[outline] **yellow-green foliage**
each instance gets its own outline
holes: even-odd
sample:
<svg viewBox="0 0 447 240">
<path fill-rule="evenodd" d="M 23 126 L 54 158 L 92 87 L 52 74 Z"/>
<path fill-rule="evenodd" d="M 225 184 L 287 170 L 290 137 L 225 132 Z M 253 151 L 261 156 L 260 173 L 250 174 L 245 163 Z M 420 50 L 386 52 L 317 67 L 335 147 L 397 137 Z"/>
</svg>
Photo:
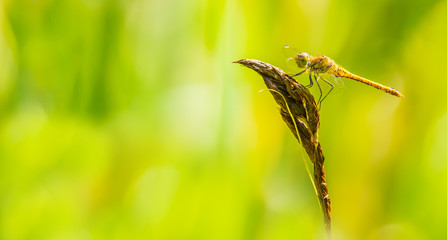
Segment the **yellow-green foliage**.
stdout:
<svg viewBox="0 0 447 240">
<path fill-rule="evenodd" d="M 321 213 L 302 161 L 301 148 L 283 122 L 271 97 L 257 92 L 265 87 L 259 75 L 230 62 L 243 58 L 254 58 L 279 66 L 284 66 L 283 45 L 291 45 L 307 52 L 327 55 L 351 72 L 399 90 L 406 98 L 400 99 L 348 79 L 342 92 L 328 96 L 323 103 L 319 139 L 325 151 L 327 180 L 332 202 L 334 239 L 447 239 L 446 217 L 447 147 L 446 67 L 447 1 L 425 1 L 287 0 L 283 1 L 253 0 L 202 1 L 190 0 L 1 0 L 0 5 L 0 239 L 317 239 L 325 236 Z M 298 80 L 308 85 L 308 76 L 298 76 Z"/>
</svg>

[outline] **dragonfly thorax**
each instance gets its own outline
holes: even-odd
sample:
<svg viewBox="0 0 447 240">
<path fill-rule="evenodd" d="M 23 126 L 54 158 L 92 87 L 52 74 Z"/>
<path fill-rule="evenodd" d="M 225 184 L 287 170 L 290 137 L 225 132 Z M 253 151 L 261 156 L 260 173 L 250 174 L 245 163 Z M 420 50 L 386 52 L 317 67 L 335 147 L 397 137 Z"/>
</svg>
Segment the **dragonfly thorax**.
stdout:
<svg viewBox="0 0 447 240">
<path fill-rule="evenodd" d="M 309 61 L 309 54 L 305 52 L 303 52 L 298 54 L 297 54 L 295 58 L 296 64 L 297 64 L 299 68 L 305 68 L 307 65 Z"/>
</svg>

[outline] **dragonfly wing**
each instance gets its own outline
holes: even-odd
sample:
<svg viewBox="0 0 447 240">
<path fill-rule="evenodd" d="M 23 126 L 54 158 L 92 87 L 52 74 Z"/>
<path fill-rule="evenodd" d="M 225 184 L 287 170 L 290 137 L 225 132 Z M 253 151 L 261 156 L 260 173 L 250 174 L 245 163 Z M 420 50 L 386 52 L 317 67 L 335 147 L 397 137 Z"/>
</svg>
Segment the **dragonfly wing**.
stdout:
<svg viewBox="0 0 447 240">
<path fill-rule="evenodd" d="M 283 47 L 283 57 L 285 60 L 285 65 L 286 63 L 285 69 L 287 72 L 293 74 L 291 75 L 298 73 L 299 69 L 295 61 L 295 57 L 299 51 L 297 48 L 292 47 L 288 45 L 287 45 Z"/>
<path fill-rule="evenodd" d="M 336 89 L 334 90 L 335 92 L 338 88 L 338 91 L 342 91 L 344 88 L 344 82 L 342 78 L 333 76 L 333 77 L 335 80 L 335 85 Z"/>
<path fill-rule="evenodd" d="M 289 57 L 295 57 L 299 51 L 300 50 L 296 48 L 288 45 L 285 45 L 283 48 L 283 55 L 288 58 Z"/>
<path fill-rule="evenodd" d="M 344 83 L 343 79 L 335 76 L 336 75 L 330 74 L 320 74 L 320 78 L 321 77 L 326 80 L 331 84 L 333 85 L 333 89 L 331 92 L 331 96 L 333 94 L 335 95 L 341 92 L 344 88 Z M 332 88 L 329 84 L 320 82 L 321 85 L 328 89 Z"/>
</svg>

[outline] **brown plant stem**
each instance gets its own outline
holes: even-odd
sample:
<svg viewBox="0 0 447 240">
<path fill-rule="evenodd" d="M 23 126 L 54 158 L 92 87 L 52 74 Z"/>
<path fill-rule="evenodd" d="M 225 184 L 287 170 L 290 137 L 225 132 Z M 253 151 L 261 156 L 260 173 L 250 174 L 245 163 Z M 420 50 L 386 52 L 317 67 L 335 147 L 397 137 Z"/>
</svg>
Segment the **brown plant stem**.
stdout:
<svg viewBox="0 0 447 240">
<path fill-rule="evenodd" d="M 319 120 L 319 111 L 315 99 L 308 89 L 280 69 L 267 63 L 253 59 L 242 59 L 234 62 L 247 67 L 259 73 L 262 77 L 267 87 L 270 91 L 274 99 L 279 106 L 281 116 L 294 135 L 302 145 L 314 165 L 314 180 L 318 199 L 323 212 L 326 229 L 329 240 L 331 237 L 331 202 L 328 194 L 324 166 L 324 157 L 321 145 L 318 140 Z"/>
</svg>

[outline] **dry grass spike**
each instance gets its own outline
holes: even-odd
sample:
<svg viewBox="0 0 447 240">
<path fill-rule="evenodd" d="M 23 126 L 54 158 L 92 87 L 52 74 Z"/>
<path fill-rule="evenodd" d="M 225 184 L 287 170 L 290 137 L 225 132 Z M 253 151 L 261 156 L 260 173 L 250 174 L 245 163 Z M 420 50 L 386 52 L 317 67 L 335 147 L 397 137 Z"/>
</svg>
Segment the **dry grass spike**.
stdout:
<svg viewBox="0 0 447 240">
<path fill-rule="evenodd" d="M 307 88 L 300 84 L 281 69 L 264 62 L 253 59 L 242 59 L 235 62 L 251 69 L 259 73 L 262 77 L 266 85 L 280 109 L 281 116 L 289 128 L 297 139 L 302 145 L 308 155 L 314 166 L 314 179 L 318 199 L 323 212 L 326 229 L 329 240 L 331 237 L 331 203 L 328 192 L 325 176 L 323 151 L 318 139 L 319 122 L 319 112 L 316 101 Z"/>
</svg>

